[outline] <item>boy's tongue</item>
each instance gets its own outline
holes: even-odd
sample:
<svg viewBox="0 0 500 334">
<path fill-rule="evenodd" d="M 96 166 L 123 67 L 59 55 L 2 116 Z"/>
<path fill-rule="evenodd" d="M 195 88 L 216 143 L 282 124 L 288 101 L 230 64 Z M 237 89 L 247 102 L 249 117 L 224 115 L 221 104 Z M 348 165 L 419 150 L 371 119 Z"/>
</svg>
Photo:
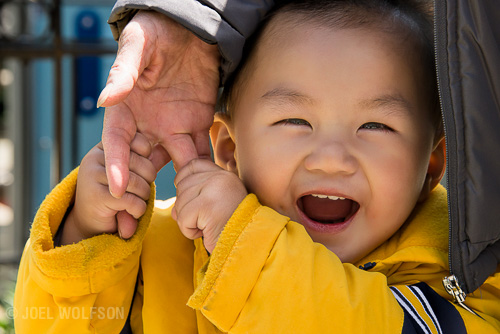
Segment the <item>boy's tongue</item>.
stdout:
<svg viewBox="0 0 500 334">
<path fill-rule="evenodd" d="M 340 200 L 333 200 L 326 198 L 320 198 L 309 195 L 302 197 L 302 210 L 312 220 L 323 223 L 334 223 L 343 222 L 351 214 L 353 207 L 353 201 L 348 199 Z"/>
</svg>

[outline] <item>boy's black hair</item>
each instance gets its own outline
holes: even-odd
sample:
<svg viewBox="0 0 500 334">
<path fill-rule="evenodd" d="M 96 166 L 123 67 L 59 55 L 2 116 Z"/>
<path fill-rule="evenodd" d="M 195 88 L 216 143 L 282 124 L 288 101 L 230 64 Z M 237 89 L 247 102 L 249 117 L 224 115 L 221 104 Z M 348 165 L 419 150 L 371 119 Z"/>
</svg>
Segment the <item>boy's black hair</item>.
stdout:
<svg viewBox="0 0 500 334">
<path fill-rule="evenodd" d="M 427 71 L 429 104 L 436 129 L 435 139 L 440 139 L 443 135 L 443 128 L 440 107 L 435 67 L 433 21 L 433 1 L 427 0 L 277 0 L 274 8 L 268 14 L 254 33 L 246 42 L 241 62 L 235 72 L 228 78 L 218 102 L 217 111 L 231 116 L 231 106 L 235 92 L 242 83 L 246 67 L 255 52 L 257 43 L 277 16 L 295 26 L 316 24 L 320 27 L 334 28 L 338 29 L 375 28 L 391 34 L 398 34 L 402 40 L 410 39 L 417 48 L 419 59 L 423 65 L 423 69 Z"/>
</svg>

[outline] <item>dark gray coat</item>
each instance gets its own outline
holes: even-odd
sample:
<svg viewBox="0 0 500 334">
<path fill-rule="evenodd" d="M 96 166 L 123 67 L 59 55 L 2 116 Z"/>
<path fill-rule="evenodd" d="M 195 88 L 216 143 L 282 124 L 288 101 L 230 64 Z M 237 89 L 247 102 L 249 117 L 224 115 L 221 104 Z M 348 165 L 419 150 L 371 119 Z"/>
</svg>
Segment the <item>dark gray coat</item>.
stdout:
<svg viewBox="0 0 500 334">
<path fill-rule="evenodd" d="M 500 88 L 500 2 L 493 0 L 436 0 L 436 47 L 438 78 L 442 109 L 444 117 L 447 147 L 447 183 L 449 202 L 450 228 L 450 269 L 466 293 L 473 292 L 495 271 L 500 261 Z"/>
</svg>

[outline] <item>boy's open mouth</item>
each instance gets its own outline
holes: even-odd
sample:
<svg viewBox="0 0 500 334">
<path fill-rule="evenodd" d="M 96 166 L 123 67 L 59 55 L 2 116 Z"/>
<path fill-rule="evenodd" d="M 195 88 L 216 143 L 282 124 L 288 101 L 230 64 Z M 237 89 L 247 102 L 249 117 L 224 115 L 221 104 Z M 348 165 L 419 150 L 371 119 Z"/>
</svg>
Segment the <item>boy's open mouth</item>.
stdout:
<svg viewBox="0 0 500 334">
<path fill-rule="evenodd" d="M 326 224 L 332 224 L 341 223 L 349 220 L 357 212 L 360 207 L 358 203 L 350 199 L 334 196 L 329 196 L 317 194 L 312 194 L 310 195 L 302 196 L 297 202 L 299 209 L 310 219 L 319 223 Z"/>
</svg>

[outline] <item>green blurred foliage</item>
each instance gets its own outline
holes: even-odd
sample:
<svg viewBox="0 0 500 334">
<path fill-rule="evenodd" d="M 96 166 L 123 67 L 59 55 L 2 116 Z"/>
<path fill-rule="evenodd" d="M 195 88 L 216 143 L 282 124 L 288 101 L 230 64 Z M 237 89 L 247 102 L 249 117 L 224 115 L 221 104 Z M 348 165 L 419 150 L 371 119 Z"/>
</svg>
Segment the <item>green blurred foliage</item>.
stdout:
<svg viewBox="0 0 500 334">
<path fill-rule="evenodd" d="M 0 334 L 14 334 L 13 304 L 15 287 L 15 282 L 17 274 L 17 268 L 13 268 L 12 266 L 6 266 L 0 265 Z"/>
</svg>

